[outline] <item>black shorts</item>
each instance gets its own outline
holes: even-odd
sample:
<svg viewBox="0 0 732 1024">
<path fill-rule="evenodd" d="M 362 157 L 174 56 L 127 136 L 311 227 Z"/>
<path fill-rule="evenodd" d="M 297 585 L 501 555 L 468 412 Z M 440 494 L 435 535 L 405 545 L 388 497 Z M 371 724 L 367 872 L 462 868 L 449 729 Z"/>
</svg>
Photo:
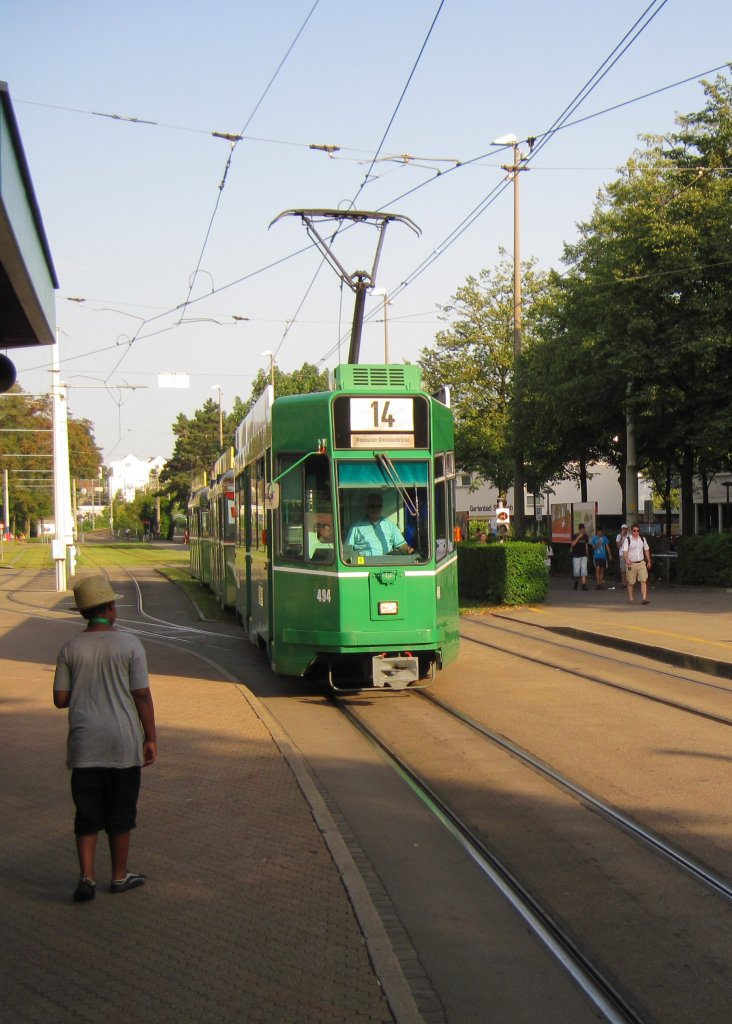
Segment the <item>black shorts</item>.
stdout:
<svg viewBox="0 0 732 1024">
<path fill-rule="evenodd" d="M 141 781 L 141 768 L 137 766 L 122 769 L 108 768 L 72 768 L 71 781 L 72 796 L 76 810 L 74 830 L 76 835 L 92 835 L 103 829 L 110 835 L 125 833 L 135 828 L 137 804 Z"/>
</svg>

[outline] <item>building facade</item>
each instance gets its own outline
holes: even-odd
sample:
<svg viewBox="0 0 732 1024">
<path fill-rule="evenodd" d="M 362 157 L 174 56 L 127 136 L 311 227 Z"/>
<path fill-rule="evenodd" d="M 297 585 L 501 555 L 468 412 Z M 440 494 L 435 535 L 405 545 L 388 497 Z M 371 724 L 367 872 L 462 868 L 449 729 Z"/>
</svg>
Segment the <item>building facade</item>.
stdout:
<svg viewBox="0 0 732 1024">
<path fill-rule="evenodd" d="M 126 502 L 133 502 L 136 491 L 157 491 L 158 477 L 166 461 L 163 457 L 159 456 L 153 458 L 141 459 L 132 454 L 128 454 L 124 459 L 112 462 L 108 465 L 107 486 L 108 497 L 111 501 L 117 497 Z"/>
<path fill-rule="evenodd" d="M 472 536 L 478 528 L 478 524 L 489 524 L 495 533 L 495 522 L 498 505 L 498 491 L 494 486 L 485 483 L 475 488 L 475 474 L 459 473 L 456 479 L 456 517 L 465 538 Z M 588 490 L 587 503 L 593 506 L 600 521 L 604 516 L 612 519 L 622 517 L 622 492 L 617 470 L 608 464 L 600 463 L 588 468 Z M 575 481 L 557 481 L 545 486 L 540 494 L 527 493 L 524 498 L 526 523 L 536 520 L 540 532 L 546 532 L 540 527 L 551 513 L 551 505 L 579 504 L 581 500 L 579 483 Z M 651 499 L 651 489 L 648 482 L 639 478 L 639 509 L 644 510 Z M 508 489 L 506 505 L 511 512 L 513 508 L 513 490 Z"/>
</svg>

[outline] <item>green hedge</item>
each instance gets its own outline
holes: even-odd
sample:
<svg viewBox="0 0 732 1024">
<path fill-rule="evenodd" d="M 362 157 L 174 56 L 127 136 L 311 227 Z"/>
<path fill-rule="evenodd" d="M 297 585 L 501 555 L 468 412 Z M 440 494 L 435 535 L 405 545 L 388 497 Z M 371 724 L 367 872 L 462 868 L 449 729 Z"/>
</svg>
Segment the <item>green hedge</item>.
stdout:
<svg viewBox="0 0 732 1024">
<path fill-rule="evenodd" d="M 548 574 L 545 562 L 545 545 L 521 541 L 508 541 L 504 543 L 485 544 L 466 542 L 457 545 L 458 559 L 459 593 L 461 597 L 485 601 L 490 604 L 505 604 L 514 605 L 540 602 L 546 599 L 548 591 Z"/>
<path fill-rule="evenodd" d="M 680 584 L 690 584 L 732 587 L 732 533 L 708 533 L 696 536 L 685 536 L 680 539 L 678 547 L 677 579 Z"/>
</svg>

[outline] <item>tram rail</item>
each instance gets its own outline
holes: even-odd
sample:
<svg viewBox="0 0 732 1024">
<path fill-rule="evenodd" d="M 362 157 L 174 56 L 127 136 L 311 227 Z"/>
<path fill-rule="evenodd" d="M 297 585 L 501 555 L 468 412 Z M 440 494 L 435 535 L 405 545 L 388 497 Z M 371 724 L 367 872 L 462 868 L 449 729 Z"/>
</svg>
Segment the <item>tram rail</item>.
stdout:
<svg viewBox="0 0 732 1024">
<path fill-rule="evenodd" d="M 618 826 L 691 876 L 732 902 L 732 883 L 687 854 L 655 832 L 644 827 L 630 816 L 603 800 L 538 757 L 431 693 L 425 692 L 419 695 L 434 704 L 442 710 L 534 770 L 610 822 Z"/>
<path fill-rule="evenodd" d="M 676 699 L 637 688 L 596 673 L 574 668 L 565 661 L 560 662 L 551 660 L 544 656 L 533 655 L 513 646 L 505 646 L 461 631 L 461 640 L 504 653 L 530 663 L 559 670 L 565 674 L 586 680 L 645 700 L 650 701 L 727 726 L 732 726 L 732 718 L 694 706 Z M 647 666 L 641 669 L 636 664 L 633 671 L 648 673 L 655 677 L 664 676 L 673 680 L 727 693 L 732 692 L 729 687 Z M 532 635 L 531 642 L 561 648 L 566 651 L 577 651 L 574 647 L 564 646 L 540 636 Z M 507 636 L 527 638 L 525 634 L 489 624 L 479 623 L 480 627 L 497 630 Z M 617 666 L 628 668 L 630 662 L 604 655 L 593 655 L 593 657 L 601 657 Z"/>
<path fill-rule="evenodd" d="M 337 705 L 358 731 L 371 743 L 478 866 L 491 884 L 498 889 L 589 1000 L 610 1024 L 643 1024 L 643 1020 L 620 990 L 582 950 L 569 933 L 540 902 L 515 876 L 508 865 L 491 850 L 472 827 L 462 818 L 424 777 L 404 760 L 391 745 L 386 742 L 343 702 Z M 441 701 L 432 702 L 446 710 Z M 419 691 L 409 698 L 423 696 Z"/>
</svg>

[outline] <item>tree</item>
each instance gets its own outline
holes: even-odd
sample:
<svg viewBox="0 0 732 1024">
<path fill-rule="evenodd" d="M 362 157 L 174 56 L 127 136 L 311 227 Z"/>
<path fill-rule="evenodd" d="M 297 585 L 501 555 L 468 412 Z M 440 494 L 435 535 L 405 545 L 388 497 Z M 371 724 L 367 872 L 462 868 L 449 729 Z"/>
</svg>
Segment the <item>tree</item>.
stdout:
<svg viewBox="0 0 732 1024">
<path fill-rule="evenodd" d="M 0 470 L 7 470 L 9 475 L 10 507 L 9 525 L 14 532 L 22 530 L 29 534 L 32 520 L 53 519 L 53 417 L 50 397 L 37 398 L 27 395 L 17 383 L 0 401 Z M 95 442 L 90 421 L 67 415 L 70 473 L 74 476 L 96 477 L 103 458 Z"/>
<path fill-rule="evenodd" d="M 326 391 L 329 389 L 329 373 L 328 369 L 318 370 L 317 366 L 306 362 L 301 368 L 290 373 L 283 373 L 275 363 L 273 367 L 275 396 L 296 395 Z M 244 412 L 249 411 L 271 381 L 270 372 L 260 369 L 253 383 L 249 401 Z"/>
<path fill-rule="evenodd" d="M 693 519 L 693 473 L 713 471 L 729 462 L 732 413 L 727 397 L 732 386 L 732 278 L 729 258 L 732 230 L 729 213 L 732 184 L 732 96 L 728 80 L 704 84 L 708 102 L 703 111 L 678 118 L 679 132 L 645 139 L 646 147 L 627 162 L 619 178 L 600 192 L 591 220 L 579 226 L 579 242 L 564 247 L 569 271 L 563 282 L 563 299 L 553 338 L 545 339 L 557 358 L 559 337 L 572 339 L 592 360 L 593 378 L 603 382 L 604 401 L 588 380 L 583 391 L 599 414 L 589 421 L 602 446 L 609 438 L 621 434 L 626 413 L 633 417 L 641 465 L 652 462 L 672 469 L 682 477 L 682 516 L 687 526 Z M 567 405 L 567 419 L 588 426 L 587 415 L 579 419 Z"/>
<path fill-rule="evenodd" d="M 583 306 L 588 294 L 581 279 L 551 274 L 545 292 L 536 306 L 536 337 L 521 361 L 522 403 L 517 425 L 526 461 L 531 468 L 536 484 L 563 479 L 576 479 L 580 486 L 581 500 L 586 501 L 592 464 L 602 460 L 620 468 L 623 461 L 622 446 L 618 439 L 624 434 L 623 400 L 624 394 L 622 376 L 611 371 L 605 360 L 605 351 L 593 329 L 591 312 Z"/>
<path fill-rule="evenodd" d="M 217 402 L 209 397 L 200 409 L 196 410 L 191 418 L 180 413 L 172 427 L 176 439 L 172 456 L 166 463 L 160 474 L 160 483 L 166 494 L 167 505 L 176 503 L 186 509 L 192 477 L 203 472 L 210 473 L 212 466 L 221 453 L 219 443 L 219 407 Z M 227 438 L 231 432 L 227 421 Z"/>
<path fill-rule="evenodd" d="M 204 472 L 210 473 L 221 452 L 219 444 L 219 407 L 217 402 L 210 398 L 190 418 L 180 413 L 172 427 L 176 439 L 172 456 L 166 463 L 160 475 L 160 484 L 165 496 L 161 498 L 161 514 L 169 520 L 169 536 L 172 536 L 176 514 L 186 510 L 193 478 Z M 290 374 L 284 374 L 275 366 L 275 391 L 277 395 L 305 393 L 328 390 L 328 370 L 320 371 L 312 364 L 304 363 L 302 367 Z M 234 400 L 232 409 L 223 419 L 224 447 L 234 447 L 236 429 L 270 382 L 269 374 L 261 369 L 253 383 L 249 401 L 245 402 L 237 396 Z"/>
<path fill-rule="evenodd" d="M 461 468 L 476 472 L 480 478 L 492 481 L 503 495 L 513 481 L 514 440 L 516 436 L 518 411 L 514 408 L 513 295 L 513 264 L 500 249 L 501 260 L 496 268 L 482 270 L 477 277 L 469 276 L 446 306 L 439 306 L 443 318 L 451 320 L 450 327 L 437 333 L 434 347 L 422 349 L 419 360 L 428 391 L 449 383 L 456 426 L 456 458 Z M 534 341 L 535 305 L 546 287 L 547 277 L 534 271 L 534 260 L 522 265 L 523 348 L 529 349 Z"/>
</svg>

